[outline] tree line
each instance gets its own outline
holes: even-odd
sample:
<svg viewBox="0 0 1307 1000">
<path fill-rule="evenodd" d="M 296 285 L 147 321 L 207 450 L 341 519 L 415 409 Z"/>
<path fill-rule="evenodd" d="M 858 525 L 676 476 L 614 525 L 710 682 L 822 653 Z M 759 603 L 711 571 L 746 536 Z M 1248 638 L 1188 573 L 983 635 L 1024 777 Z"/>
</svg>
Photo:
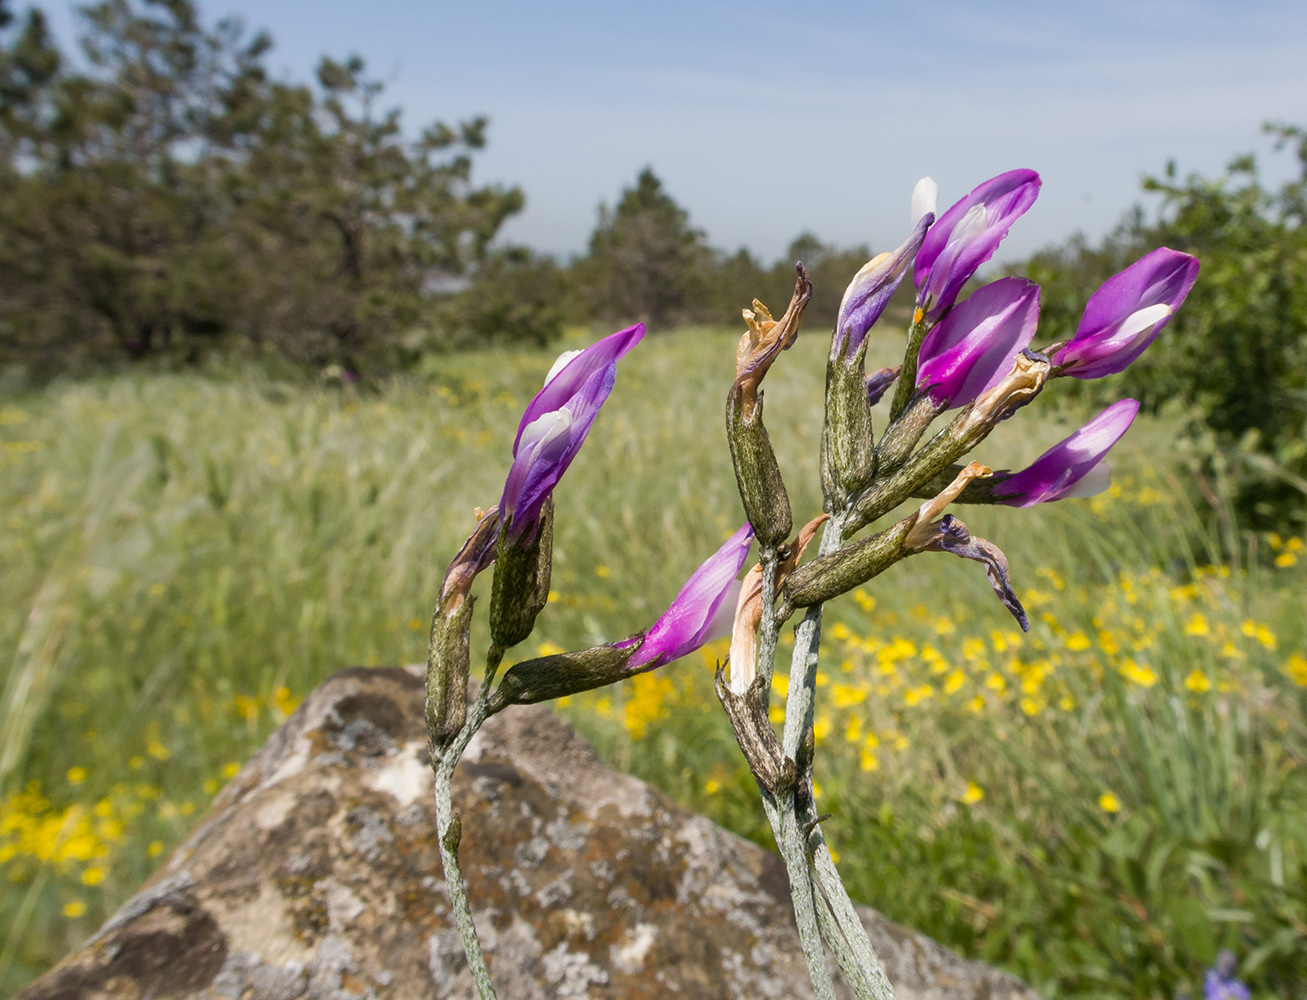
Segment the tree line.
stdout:
<svg viewBox="0 0 1307 1000">
<path fill-rule="evenodd" d="M 311 82 L 274 79 L 266 62 L 273 40 L 228 19 L 207 27 L 192 0 L 105 0 L 80 9 L 80 59 L 60 49 L 40 8 L 16 13 L 0 0 L 0 363 L 59 372 L 160 356 L 187 361 L 222 353 L 273 354 L 304 365 L 375 371 L 402 368 L 434 350 L 499 340 L 544 344 L 569 323 L 643 320 L 656 328 L 692 321 L 733 321 L 754 295 L 787 302 L 795 258 L 808 263 L 831 302 L 815 303 L 819 317 L 833 320 L 844 281 L 867 257 L 866 247 L 838 250 L 804 234 L 780 264 L 766 268 L 748 253 L 716 251 L 647 168 L 611 208 L 602 207 L 587 253 L 568 263 L 495 241 L 501 225 L 526 203 L 520 188 L 473 182 L 473 159 L 487 141 L 487 119 L 431 124 L 410 134 L 359 57 L 322 59 Z"/>
</svg>

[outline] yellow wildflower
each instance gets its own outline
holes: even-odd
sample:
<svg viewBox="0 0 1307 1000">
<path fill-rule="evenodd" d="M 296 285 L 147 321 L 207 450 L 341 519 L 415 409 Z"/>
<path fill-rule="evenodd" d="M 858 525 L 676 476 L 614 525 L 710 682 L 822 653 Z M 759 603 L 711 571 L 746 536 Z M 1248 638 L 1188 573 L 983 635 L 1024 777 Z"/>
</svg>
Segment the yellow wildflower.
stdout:
<svg viewBox="0 0 1307 1000">
<path fill-rule="evenodd" d="M 961 797 L 961 802 L 967 805 L 972 805 L 981 801 L 984 797 L 984 792 L 982 788 L 973 781 L 969 781 L 965 790 Z"/>
<path fill-rule="evenodd" d="M 1195 667 L 1184 681 L 1184 685 L 1187 689 L 1196 693 L 1203 693 L 1211 689 L 1211 683 L 1206 674 L 1199 668 Z"/>
<path fill-rule="evenodd" d="M 1120 811 L 1122 807 L 1120 801 L 1114 793 L 1110 791 L 1106 791 L 1099 797 L 1098 804 L 1103 811 L 1110 813 L 1115 813 Z"/>
</svg>

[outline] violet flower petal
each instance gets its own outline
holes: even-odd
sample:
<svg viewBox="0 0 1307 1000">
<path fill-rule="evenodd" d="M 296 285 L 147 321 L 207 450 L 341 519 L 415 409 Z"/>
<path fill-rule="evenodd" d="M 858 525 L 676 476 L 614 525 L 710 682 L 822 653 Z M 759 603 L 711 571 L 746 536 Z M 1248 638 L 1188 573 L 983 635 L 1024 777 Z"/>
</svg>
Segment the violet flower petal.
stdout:
<svg viewBox="0 0 1307 1000">
<path fill-rule="evenodd" d="M 878 255 L 867 262 L 856 274 L 844 292 L 839 311 L 834 335 L 833 356 L 847 334 L 844 356 L 850 358 L 856 356 L 867 334 L 881 316 L 898 287 L 935 217 L 931 212 L 927 212 L 914 222 L 913 232 L 896 250 Z"/>
<path fill-rule="evenodd" d="M 918 303 L 928 322 L 938 321 L 953 305 L 959 292 L 979 267 L 990 259 L 1011 226 L 1036 200 L 1041 182 L 1037 173 L 1026 168 L 1006 172 L 983 183 L 954 205 L 930 228 L 914 261 L 914 280 L 918 293 Z"/>
<path fill-rule="evenodd" d="M 729 632 L 739 591 L 737 576 L 747 558 L 753 538 L 753 529 L 747 522 L 692 574 L 665 612 L 644 634 L 643 644 L 627 664 L 632 668 L 654 663 L 658 665 L 672 661 Z"/>
<path fill-rule="evenodd" d="M 599 340 L 579 353 L 574 353 L 563 367 L 552 370 L 544 385 L 525 409 L 514 444 L 515 455 L 523 429 L 544 413 L 558 409 L 565 404 L 596 371 L 615 363 L 641 340 L 645 332 L 644 324 L 638 323 Z"/>
<path fill-rule="evenodd" d="M 541 390 L 528 405 L 520 423 L 513 450 L 514 459 L 507 476 L 499 508 L 511 539 L 519 538 L 533 526 L 544 503 L 576 455 L 614 385 L 617 362 L 644 336 L 644 326 L 638 324 L 602 339 L 582 351 L 560 357 Z"/>
<path fill-rule="evenodd" d="M 1193 256 L 1163 247 L 1148 254 L 1105 282 L 1089 299 L 1075 334 L 1053 357 L 1054 365 L 1067 367 L 1063 374 L 1082 379 L 1096 378 L 1122 371 L 1142 354 L 1153 341 L 1188 294 L 1197 277 L 1200 262 Z"/>
<path fill-rule="evenodd" d="M 898 378 L 900 371 L 899 365 L 880 369 L 866 377 L 866 382 L 869 404 L 873 406 L 877 404 L 889 388 Z"/>
<path fill-rule="evenodd" d="M 980 288 L 928 333 L 921 345 L 917 384 L 918 390 L 928 390 L 938 403 L 954 408 L 967 404 L 1002 380 L 1011 370 L 1014 359 L 1032 340 L 1038 321 L 1040 292 L 1038 285 L 1020 278 L 1010 276 Z"/>
<path fill-rule="evenodd" d="M 1080 496 L 1088 496 L 1105 489 L 1109 482 L 1102 459 L 1127 430 L 1138 412 L 1140 405 L 1137 400 L 1127 398 L 1112 404 L 1074 433 L 1047 451 L 1025 469 L 996 481 L 993 490 L 998 502 L 1011 506 L 1028 507 L 1039 503 Z"/>
</svg>

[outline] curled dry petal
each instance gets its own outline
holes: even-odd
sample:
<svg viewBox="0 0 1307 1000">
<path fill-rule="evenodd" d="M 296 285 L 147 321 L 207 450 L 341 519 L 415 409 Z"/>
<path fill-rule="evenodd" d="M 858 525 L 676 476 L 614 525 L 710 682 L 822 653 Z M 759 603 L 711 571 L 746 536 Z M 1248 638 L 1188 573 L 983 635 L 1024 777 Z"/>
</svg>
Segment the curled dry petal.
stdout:
<svg viewBox="0 0 1307 1000">
<path fill-rule="evenodd" d="M 745 576 L 735 609 L 729 664 L 730 668 L 729 690 L 737 696 L 743 696 L 756 677 L 757 643 L 762 611 L 762 578 L 760 564 L 754 566 Z M 784 581 L 797 567 L 799 561 L 820 526 L 829 518 L 829 514 L 821 514 L 811 520 L 801 528 L 795 541 L 781 549 L 776 572 L 775 594 L 779 594 Z"/>
<path fill-rule="evenodd" d="M 1011 372 L 997 384 L 983 392 L 973 403 L 970 412 L 966 414 L 961 431 L 963 435 L 970 436 L 981 430 L 990 429 L 1021 407 L 1032 401 L 1041 390 L 1051 371 L 1051 366 L 1047 358 L 1026 348 L 1015 358 Z"/>
<path fill-rule="evenodd" d="M 931 523 L 963 490 L 974 479 L 992 476 L 992 470 L 979 462 L 973 461 L 960 471 L 950 485 L 933 498 L 925 502 L 919 507 L 913 526 L 904 541 L 904 548 L 913 551 L 922 550 L 936 529 Z"/>
<path fill-rule="evenodd" d="M 493 505 L 488 512 L 479 513 L 478 524 L 447 569 L 440 592 L 440 602 L 447 612 L 453 612 L 463 603 L 477 574 L 486 568 L 494 561 L 500 529 L 499 508 Z"/>
<path fill-rule="evenodd" d="M 946 552 L 964 558 L 981 562 L 985 565 L 987 576 L 996 595 L 1018 622 L 1023 631 L 1029 631 L 1029 623 L 1023 608 L 1012 587 L 1007 559 L 996 545 L 982 538 L 970 536 L 965 524 L 951 514 L 946 514 L 941 520 L 930 526 L 931 534 L 921 547 L 926 550 Z"/>
<path fill-rule="evenodd" d="M 799 330 L 804 310 L 811 297 L 813 285 L 801 263 L 796 265 L 796 281 L 789 307 L 779 320 L 773 319 L 766 307 L 755 298 L 752 310 L 745 309 L 741 311 L 747 328 L 738 345 L 736 355 L 736 384 L 741 390 L 743 416 L 746 421 L 752 418 L 757 396 L 757 389 L 779 352 L 792 346 Z"/>
</svg>

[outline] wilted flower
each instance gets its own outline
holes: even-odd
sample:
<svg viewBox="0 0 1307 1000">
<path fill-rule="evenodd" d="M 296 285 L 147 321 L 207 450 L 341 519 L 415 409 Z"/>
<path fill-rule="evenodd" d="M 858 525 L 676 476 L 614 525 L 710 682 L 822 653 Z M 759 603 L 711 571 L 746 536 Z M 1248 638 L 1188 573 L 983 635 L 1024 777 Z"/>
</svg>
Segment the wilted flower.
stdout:
<svg viewBox="0 0 1307 1000">
<path fill-rule="evenodd" d="M 1125 399 L 1111 405 L 1074 433 L 1047 451 L 1025 469 L 1005 477 L 994 485 L 994 494 L 998 502 L 1013 506 L 1028 507 L 1038 503 L 1074 497 L 1091 496 L 1106 489 L 1110 482 L 1110 468 L 1101 460 L 1129 428 L 1139 409 L 1139 401 L 1132 399 Z"/>
<path fill-rule="evenodd" d="M 741 583 L 736 578 L 746 559 L 753 539 L 753 529 L 747 522 L 692 574 L 665 612 L 643 635 L 643 643 L 627 663 L 629 668 L 657 666 L 677 659 L 713 640 L 729 636 Z"/>
<path fill-rule="evenodd" d="M 918 293 L 918 306 L 925 320 L 932 323 L 941 318 L 953 305 L 959 292 L 981 264 L 989 260 L 1015 220 L 1027 210 L 1037 197 L 1040 184 L 1039 174 L 1030 170 L 1020 169 L 1007 172 L 983 183 L 949 209 L 931 228 L 924 240 L 914 262 L 914 280 Z"/>
<path fill-rule="evenodd" d="M 984 286 L 951 312 L 922 342 L 917 380 L 917 389 L 928 391 L 938 404 L 953 408 L 965 405 L 1002 380 L 1009 372 L 1018 353 L 1030 343 L 1038 321 L 1039 305 L 1039 286 L 1020 278 L 1008 277 Z"/>
<path fill-rule="evenodd" d="M 1096 378 L 1123 371 L 1149 346 L 1185 298 L 1196 280 L 1200 262 L 1193 256 L 1163 247 L 1148 254 L 1105 282 L 1089 299 L 1074 337 L 1054 355 L 1053 360 L 1060 373 L 1083 379 Z"/>
<path fill-rule="evenodd" d="M 746 419 L 751 417 L 758 397 L 758 388 L 781 350 L 789 350 L 795 341 L 804 312 L 812 293 L 812 284 L 801 262 L 796 267 L 796 281 L 789 306 L 780 319 L 774 319 L 767 307 L 757 299 L 752 300 L 753 309 L 742 309 L 746 330 L 737 346 L 734 390 L 740 394 L 742 401 L 742 412 Z"/>
<path fill-rule="evenodd" d="M 583 351 L 565 353 L 556 361 L 543 386 L 528 405 L 520 423 L 513 449 L 514 458 L 505 485 L 499 508 L 509 539 L 517 539 L 534 526 L 541 508 L 581 447 L 599 410 L 613 388 L 617 363 L 645 334 L 644 324 L 636 324 L 600 340 Z"/>
</svg>

